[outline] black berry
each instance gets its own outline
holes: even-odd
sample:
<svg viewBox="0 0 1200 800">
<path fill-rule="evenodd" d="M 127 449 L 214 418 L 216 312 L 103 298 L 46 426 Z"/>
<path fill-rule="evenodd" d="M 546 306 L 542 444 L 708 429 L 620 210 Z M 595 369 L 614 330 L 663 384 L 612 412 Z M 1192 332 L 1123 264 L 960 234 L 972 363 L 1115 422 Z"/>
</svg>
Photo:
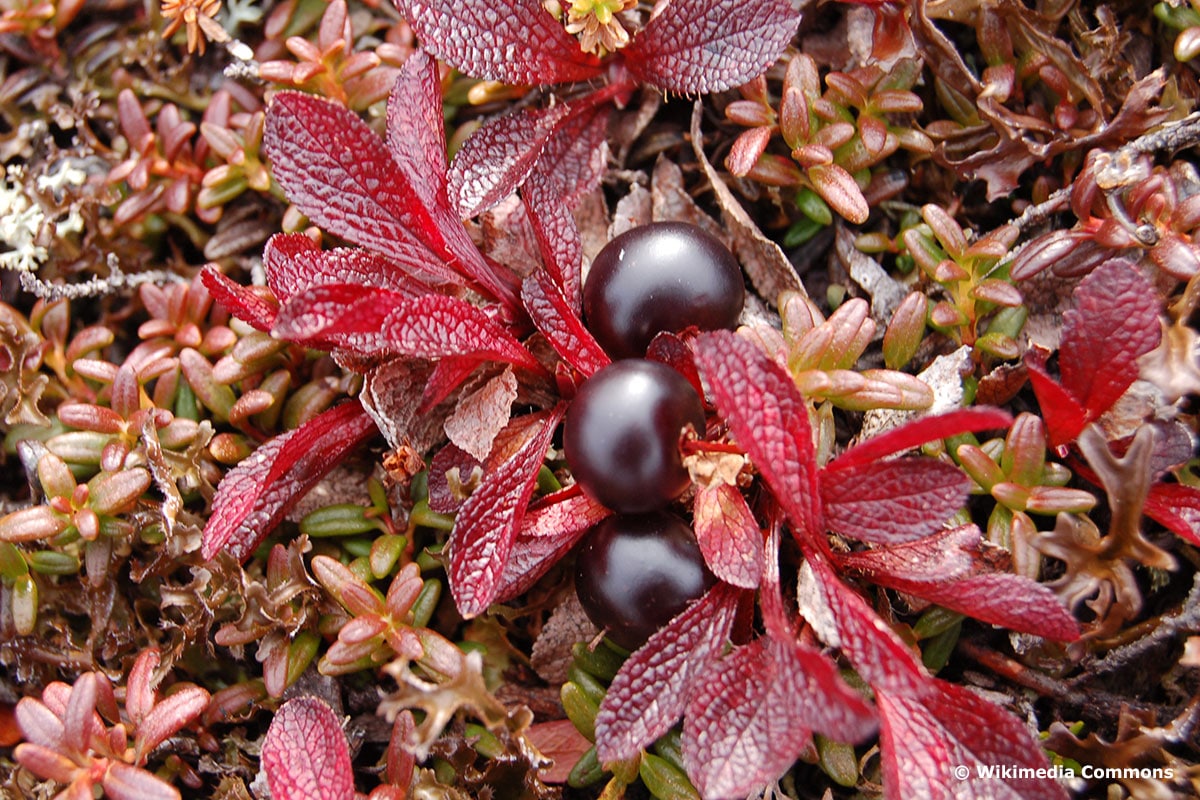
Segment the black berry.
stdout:
<svg viewBox="0 0 1200 800">
<path fill-rule="evenodd" d="M 606 630 L 614 642 L 630 650 L 639 648 L 650 636 L 702 595 L 715 580 L 706 567 L 692 530 L 684 520 L 668 511 L 635 515 L 618 514 L 601 521 L 585 537 L 578 552 L 576 563 L 575 586 L 582 606 L 593 623 Z"/>
<path fill-rule="evenodd" d="M 644 356 L 651 339 L 660 332 L 678 332 L 692 325 L 704 331 L 735 327 L 745 300 L 740 267 L 730 251 L 702 229 L 686 223 L 664 222 L 636 227 L 614 238 L 598 253 L 591 266 L 583 290 L 584 315 L 589 329 L 613 359 Z"/>
<path fill-rule="evenodd" d="M 566 417 L 563 441 L 566 459 L 576 481 L 587 494 L 614 511 L 636 513 L 662 509 L 679 495 L 689 483 L 689 474 L 683 465 L 678 445 L 684 428 L 689 423 L 702 434 L 705 420 L 702 403 L 692 385 L 675 370 L 663 364 L 641 359 L 617 361 L 587 379 L 576 395 Z"/>
</svg>

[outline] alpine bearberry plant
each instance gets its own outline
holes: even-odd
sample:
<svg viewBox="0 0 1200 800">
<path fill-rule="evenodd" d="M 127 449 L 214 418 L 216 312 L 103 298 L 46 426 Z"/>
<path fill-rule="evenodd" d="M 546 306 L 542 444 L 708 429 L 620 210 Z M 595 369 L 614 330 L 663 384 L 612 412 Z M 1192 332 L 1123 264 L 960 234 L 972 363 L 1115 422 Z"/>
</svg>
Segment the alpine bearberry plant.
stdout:
<svg viewBox="0 0 1200 800">
<path fill-rule="evenodd" d="M 0 13 L 0 435 L 0 795 L 19 797 L 533 798 L 1159 798 L 1200 793 L 1195 737 L 1200 633 L 1196 206 L 1192 9 L 1072 3 L 794 3 L 787 0 L 465 0 L 169 0 L 152 4 L 19 4 Z"/>
</svg>

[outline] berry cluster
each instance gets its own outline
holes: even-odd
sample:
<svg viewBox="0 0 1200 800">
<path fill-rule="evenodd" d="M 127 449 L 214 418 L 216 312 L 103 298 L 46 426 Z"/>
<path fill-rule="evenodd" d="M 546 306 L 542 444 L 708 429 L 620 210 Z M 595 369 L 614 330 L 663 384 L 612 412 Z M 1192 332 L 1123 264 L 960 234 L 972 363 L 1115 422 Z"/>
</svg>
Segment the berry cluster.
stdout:
<svg viewBox="0 0 1200 800">
<path fill-rule="evenodd" d="M 576 563 L 576 589 L 586 613 L 619 645 L 634 650 L 713 583 L 689 524 L 666 508 L 682 494 L 691 481 L 680 454 L 680 441 L 689 426 L 702 435 L 705 428 L 704 405 L 694 386 L 671 366 L 644 358 L 651 341 L 660 333 L 734 328 L 741 313 L 745 294 L 737 261 L 721 243 L 695 226 L 681 223 L 656 223 L 632 229 L 609 242 L 595 258 L 582 290 L 587 327 L 615 362 L 590 377 L 580 388 L 567 415 L 564 432 L 564 453 L 577 483 L 586 494 L 617 513 L 596 525 L 582 542 Z"/>
</svg>

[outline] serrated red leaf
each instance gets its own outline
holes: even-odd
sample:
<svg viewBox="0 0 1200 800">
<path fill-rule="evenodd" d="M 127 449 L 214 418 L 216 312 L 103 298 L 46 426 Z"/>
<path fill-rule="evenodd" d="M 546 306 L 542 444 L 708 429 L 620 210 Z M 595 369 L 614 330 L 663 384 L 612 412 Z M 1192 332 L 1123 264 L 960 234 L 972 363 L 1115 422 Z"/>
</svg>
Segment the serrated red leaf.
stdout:
<svg viewBox="0 0 1200 800">
<path fill-rule="evenodd" d="M 612 107 L 605 103 L 579 109 L 559 125 L 547 143 L 537 166 L 531 174 L 544 176 L 552 193 L 559 197 L 569 211 L 577 207 L 581 199 L 598 186 L 608 165 L 607 129 Z"/>
<path fill-rule="evenodd" d="M 695 681 L 721 651 L 729 637 L 742 590 L 719 582 L 701 598 L 655 634 L 623 664 L 611 684 L 596 716 L 596 744 L 601 763 L 631 758 L 671 728 L 684 712 Z"/>
<path fill-rule="evenodd" d="M 294 204 L 324 230 L 384 255 L 419 276 L 446 276 L 442 260 L 493 297 L 510 306 L 516 301 L 513 290 L 505 278 L 491 268 L 472 244 L 454 211 L 441 204 L 427 207 L 413 184 L 429 180 L 404 171 L 393 159 L 386 144 L 358 116 L 344 107 L 307 95 L 285 91 L 276 96 L 268 114 L 263 146 L 272 162 L 272 173 Z M 424 94 L 414 98 L 425 103 Z"/>
<path fill-rule="evenodd" d="M 1157 484 L 1152 486 L 1145 503 L 1144 513 L 1194 545 L 1200 546 L 1200 491 L 1193 487 L 1180 484 Z"/>
<path fill-rule="evenodd" d="M 757 587 L 762 577 L 764 566 L 763 534 L 752 512 L 738 488 L 723 482 L 711 486 L 697 487 L 693 510 L 693 526 L 700 549 L 708 566 L 716 577 L 735 586 L 752 589 Z"/>
<path fill-rule="evenodd" d="M 386 145 L 395 162 L 410 179 L 413 191 L 427 208 L 447 208 L 447 175 L 448 167 L 441 77 L 436 63 L 425 51 L 417 50 L 405 60 L 388 99 L 386 119 Z"/>
<path fill-rule="evenodd" d="M 247 323 L 257 330 L 267 332 L 273 324 L 278 308 L 254 290 L 235 283 L 212 266 L 206 264 L 201 273 L 201 281 L 212 295 L 216 302 L 231 314 Z"/>
<path fill-rule="evenodd" d="M 981 568 L 979 548 L 982 535 L 975 525 L 964 525 L 944 530 L 918 540 L 868 549 L 835 554 L 835 561 L 840 570 L 856 572 L 865 576 L 873 575 L 876 570 L 891 574 L 900 574 L 913 581 L 953 580 L 967 575 Z"/>
<path fill-rule="evenodd" d="M 1072 641 L 1079 636 L 1078 623 L 1050 589 L 1034 581 L 1009 573 L 995 573 L 977 550 L 981 537 L 975 526 L 961 526 L 915 542 L 894 546 L 883 546 L 866 551 L 836 555 L 842 567 L 866 576 L 875 584 L 919 597 L 985 622 L 1059 641 Z"/>
<path fill-rule="evenodd" d="M 798 598 L 800 612 L 826 644 L 840 648 L 862 678 L 878 690 L 907 694 L 919 693 L 928 682 L 929 675 L 917 656 L 871 608 L 866 601 L 838 578 L 824 558 L 809 556 L 801 579 Z"/>
<path fill-rule="evenodd" d="M 1010 573 L 986 573 L 954 580 L 923 583 L 900 580 L 890 583 L 888 577 L 877 574 L 872 579 L 879 584 L 912 594 L 979 620 L 1015 631 L 1037 635 L 1051 640 L 1069 642 L 1080 638 L 1079 624 L 1051 589 L 1033 580 Z"/>
<path fill-rule="evenodd" d="M 1064 314 L 1062 340 L 1059 351 L 1059 365 L 1062 386 L 1086 409 L 1087 422 L 1093 420 L 1109 409 L 1138 377 L 1137 359 L 1157 346 L 1161 337 L 1159 318 L 1161 304 L 1155 289 L 1135 267 L 1124 261 L 1114 260 L 1101 265 L 1083 280 L 1074 292 L 1074 306 Z"/>
<path fill-rule="evenodd" d="M 380 332 L 389 316 L 409 298 L 403 295 L 368 285 L 324 284 L 309 288 L 291 298 L 281 308 L 271 332 L 277 338 L 324 350 L 343 347 L 364 355 L 378 354 L 385 344 Z"/>
<path fill-rule="evenodd" d="M 494 601 L 517 531 L 521 524 L 536 482 L 537 474 L 549 448 L 554 431 L 565 412 L 565 405 L 561 404 L 553 410 L 536 415 L 538 422 L 525 442 L 507 459 L 486 472 L 480 485 L 459 510 L 448 544 L 449 558 L 447 569 L 451 592 L 460 613 L 468 619 L 481 613 Z"/>
<path fill-rule="evenodd" d="M 1007 412 L 997 408 L 971 407 L 933 416 L 922 417 L 855 445 L 826 465 L 825 470 L 832 471 L 856 468 L 933 441 L 965 433 L 974 433 L 1007 427 L 1012 421 L 1012 416 Z"/>
<path fill-rule="evenodd" d="M 536 169 L 522 186 L 522 198 L 537 241 L 543 266 L 551 276 L 576 317 L 581 316 L 582 302 L 581 279 L 582 257 L 582 244 L 580 232 L 561 194 L 555 191 L 547 177 Z"/>
<path fill-rule="evenodd" d="M 490 120 L 468 138 L 451 163 L 449 193 L 462 219 L 474 217 L 494 206 L 517 189 L 530 173 L 556 129 L 574 110 L 571 104 L 562 103 L 545 109 L 521 109 Z"/>
<path fill-rule="evenodd" d="M 406 262 L 428 259 L 426 242 L 441 239 L 435 223 L 380 139 L 353 111 L 314 96 L 291 92 L 276 94 L 267 118 L 263 147 L 272 163 L 272 173 L 291 201 L 323 230 L 385 255 L 395 255 Z"/>
<path fill-rule="evenodd" d="M 276 800 L 352 800 L 355 795 L 351 760 L 346 737 L 334 712 L 325 702 L 313 696 L 303 696 L 289 701 L 280 708 L 271 723 L 262 745 L 261 762 L 272 797 Z"/>
<path fill-rule="evenodd" d="M 827 525 L 831 530 L 852 538 L 875 543 L 898 543 L 922 538 L 940 529 L 945 520 L 964 506 L 971 485 L 969 478 L 953 465 L 927 458 L 904 458 L 888 461 L 877 461 L 850 468 L 821 471 L 820 488 Z"/>
<path fill-rule="evenodd" d="M 524 593 L 556 563 L 569 552 L 591 527 L 610 515 L 612 511 L 574 489 L 563 491 L 571 496 L 556 500 L 554 495 L 544 499 L 545 504 L 527 511 L 515 538 L 496 591 L 496 601 L 503 602 Z"/>
<path fill-rule="evenodd" d="M 447 268 L 439 261 L 432 261 L 427 265 L 403 265 L 372 251 L 359 248 L 337 248 L 323 251 L 304 234 L 276 234 L 269 239 L 264 249 L 263 263 L 268 285 L 277 298 L 284 301 L 314 286 L 334 283 L 359 284 L 390 290 L 411 296 L 417 296 L 432 291 L 426 280 L 442 285 L 462 283 L 461 277 Z M 436 270 L 431 273 L 427 266 Z"/>
<path fill-rule="evenodd" d="M 661 8 L 622 53 L 631 75 L 662 90 L 684 94 L 717 92 L 743 84 L 763 72 L 780 57 L 795 34 L 800 20 L 800 13 L 789 0 L 673 0 Z"/>
<path fill-rule="evenodd" d="M 430 461 L 428 471 L 428 501 L 430 509 L 438 513 L 455 514 L 465 500 L 453 494 L 450 488 L 448 474 L 456 471 L 458 480 L 465 484 L 470 476 L 478 467 L 482 472 L 482 462 L 456 445 L 448 444 L 438 451 Z"/>
<path fill-rule="evenodd" d="M 426 359 L 453 357 L 472 357 L 509 363 L 535 371 L 543 371 L 542 366 L 522 344 L 516 340 L 508 330 L 490 318 L 483 310 L 460 298 L 438 295 L 428 295 L 406 301 L 390 315 L 382 330 L 384 342 L 395 354 Z"/>
<path fill-rule="evenodd" d="M 794 533 L 805 548 L 823 551 L 828 547 L 824 539 L 824 523 L 820 506 L 815 453 L 806 403 L 789 375 L 751 342 L 731 332 L 716 331 L 703 334 L 696 339 L 694 348 L 697 367 L 709 386 L 713 401 L 742 449 L 749 455 L 791 521 Z"/>
<path fill-rule="evenodd" d="M 837 666 L 820 652 L 793 642 L 762 638 L 737 649 L 706 671 L 688 703 L 683 732 L 684 768 L 704 798 L 742 798 L 758 792 L 789 768 L 809 743 L 813 731 L 823 733 L 836 741 L 859 742 L 872 735 L 877 727 L 873 709 L 839 677 Z"/>
<path fill-rule="evenodd" d="M 548 84 L 586 80 L 599 74 L 601 65 L 595 57 L 582 51 L 577 40 L 567 34 L 562 24 L 547 11 L 539 0 L 510 0 L 502 4 L 489 0 L 397 0 L 396 7 L 409 22 L 425 49 L 469 76 L 519 85 Z"/>
<path fill-rule="evenodd" d="M 525 308 L 534 324 L 545 337 L 557 354 L 586 377 L 593 374 L 609 364 L 610 360 L 579 317 L 546 270 L 537 270 L 523 282 L 522 298 Z"/>
<path fill-rule="evenodd" d="M 470 356 L 454 356 L 446 357 L 437 362 L 428 378 L 420 397 L 420 402 L 416 412 L 420 414 L 428 414 L 439 404 L 450 396 L 475 370 L 486 359 L 474 355 Z"/>
<path fill-rule="evenodd" d="M 1046 756 L 1020 719 L 967 689 L 939 680 L 931 680 L 925 690 L 917 694 L 896 694 L 886 691 L 877 691 L 876 700 L 881 719 L 881 753 L 885 799 L 900 800 L 911 798 L 955 798 L 959 800 L 1065 800 L 1067 793 L 1051 776 L 1016 778 L 1016 770 L 1049 770 Z M 1010 768 L 1012 777 L 981 777 L 981 769 Z M 965 768 L 965 779 L 956 770 Z"/>
<path fill-rule="evenodd" d="M 201 551 L 203 558 L 210 559 L 223 548 L 240 561 L 245 560 L 295 503 L 348 453 L 371 436 L 377 429 L 358 401 L 350 401 L 323 412 L 300 427 L 272 439 L 226 473 L 218 487 L 211 514 L 203 533 Z"/>
<path fill-rule="evenodd" d="M 1034 347 L 1026 353 L 1024 360 L 1030 382 L 1042 413 L 1048 442 L 1053 447 L 1066 445 L 1075 439 L 1087 423 L 1087 411 L 1069 392 L 1050 376 L 1045 366 L 1049 352 Z"/>
</svg>

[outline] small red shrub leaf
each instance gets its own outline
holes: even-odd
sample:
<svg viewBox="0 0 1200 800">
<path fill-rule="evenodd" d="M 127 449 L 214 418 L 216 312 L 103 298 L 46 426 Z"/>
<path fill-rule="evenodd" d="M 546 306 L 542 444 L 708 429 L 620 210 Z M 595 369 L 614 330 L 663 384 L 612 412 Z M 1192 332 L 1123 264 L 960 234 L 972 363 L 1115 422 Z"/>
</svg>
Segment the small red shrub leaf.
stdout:
<svg viewBox="0 0 1200 800">
<path fill-rule="evenodd" d="M 608 165 L 607 128 L 613 106 L 601 104 L 579 108 L 559 125 L 543 151 L 542 157 L 531 175 L 542 175 L 547 179 L 550 191 L 562 201 L 568 211 L 577 207 L 582 198 L 598 186 Z"/>
<path fill-rule="evenodd" d="M 1047 758 L 1019 718 L 966 689 L 940 680 L 931 680 L 924 692 L 915 695 L 877 692 L 876 700 L 881 718 L 881 750 L 885 798 L 952 797 L 964 800 L 989 800 L 996 798 L 1020 798 L 1024 800 L 1064 800 L 1068 794 L 1052 777 L 1015 777 L 1016 769 L 1048 769 Z M 997 767 L 1012 768 L 1006 777 L 999 769 L 989 778 L 984 770 Z"/>
<path fill-rule="evenodd" d="M 488 0 L 397 0 L 396 7 L 408 21 L 425 49 L 469 76 L 519 85 L 546 84 L 585 80 L 600 73 L 599 60 L 582 51 L 577 40 L 567 34 L 562 24 L 547 11 L 539 0 L 514 0 L 501 4 Z"/>
<path fill-rule="evenodd" d="M 1062 385 L 1086 410 L 1089 422 L 1109 409 L 1138 377 L 1137 359 L 1157 346 L 1162 335 L 1159 323 L 1160 304 L 1158 294 L 1146 278 L 1129 262 L 1113 260 L 1098 267 L 1079 284 L 1074 293 L 1074 307 L 1064 314 L 1062 342 L 1058 353 Z"/>
<path fill-rule="evenodd" d="M 787 770 L 806 747 L 814 730 L 839 741 L 859 742 L 873 734 L 877 727 L 873 710 L 839 676 L 836 664 L 818 651 L 790 641 L 762 638 L 736 649 L 706 672 L 688 702 L 683 734 L 684 766 L 702 796 L 713 798 L 740 798 L 756 793 Z"/>
<path fill-rule="evenodd" d="M 1200 490 L 1181 484 L 1160 484 L 1152 485 L 1143 510 L 1146 514 L 1192 544 L 1200 546 Z"/>
<path fill-rule="evenodd" d="M 538 471 L 544 460 L 554 432 L 566 408 L 561 404 L 551 411 L 540 413 L 536 425 L 530 425 L 528 420 L 518 420 L 528 430 L 526 439 L 507 459 L 489 469 L 476 489 L 459 510 L 449 542 L 450 557 L 447 569 L 451 591 L 460 612 L 467 619 L 482 613 L 495 599 L 514 539 L 521 524 L 534 488 Z"/>
<path fill-rule="evenodd" d="M 282 306 L 271 332 L 277 338 L 327 350 L 342 347 L 350 348 L 359 353 L 368 354 L 377 352 L 384 346 L 379 332 L 388 316 L 407 299 L 404 295 L 368 285 L 338 283 L 314 286 L 294 296 Z"/>
<path fill-rule="evenodd" d="M 695 341 L 696 366 L 708 384 L 716 407 L 727 422 L 738 444 L 752 459 L 792 523 L 794 533 L 806 547 L 826 548 L 810 422 L 806 405 L 790 376 L 747 339 L 726 330 L 702 334 Z"/>
<path fill-rule="evenodd" d="M 758 586 L 764 570 L 763 535 L 752 511 L 738 488 L 723 482 L 712 486 L 700 487 L 696 490 L 693 512 L 693 527 L 703 556 L 713 574 L 722 580 L 739 587 L 752 589 Z"/>
<path fill-rule="evenodd" d="M 951 464 L 925 458 L 904 458 L 888 461 L 878 461 L 851 468 L 823 471 L 819 477 L 827 524 L 831 530 L 859 540 L 877 543 L 897 543 L 921 538 L 937 531 L 948 518 L 964 505 L 971 483 L 965 474 Z"/>
<path fill-rule="evenodd" d="M 552 277 L 576 317 L 581 315 L 582 302 L 581 285 L 582 245 L 580 232 L 564 201 L 544 174 L 535 170 L 522 186 L 522 198 L 536 238 L 543 266 Z"/>
<path fill-rule="evenodd" d="M 525 280 L 522 291 L 522 301 L 534 324 L 560 356 L 586 377 L 593 374 L 609 364 L 610 360 L 596 341 L 546 270 L 538 270 Z"/>
<path fill-rule="evenodd" d="M 719 582 L 708 593 L 656 633 L 626 661 L 612 682 L 596 717 L 596 745 L 602 763 L 631 758 L 671 728 L 684 712 L 696 680 L 724 646 L 732 628 L 741 590 Z"/>
<path fill-rule="evenodd" d="M 428 257 L 426 263 L 405 265 L 377 253 L 359 248 L 337 248 L 323 251 L 304 234 L 278 234 L 271 237 L 264 249 L 263 259 L 268 285 L 277 298 L 284 301 L 314 286 L 328 284 L 356 284 L 385 289 L 411 296 L 418 296 L 431 291 L 425 280 L 443 284 L 459 284 L 463 281 L 439 260 Z"/>
<path fill-rule="evenodd" d="M 1087 411 L 1073 395 L 1051 377 L 1045 366 L 1049 352 L 1035 348 L 1026 353 L 1024 361 L 1032 387 L 1041 410 L 1049 444 L 1055 447 L 1067 444 L 1075 439 L 1087 423 Z"/>
<path fill-rule="evenodd" d="M 218 487 L 211 514 L 203 533 L 201 552 L 204 558 L 210 559 L 223 548 L 240 561 L 245 560 L 295 503 L 349 452 L 374 434 L 376 427 L 358 401 L 350 401 L 327 410 L 298 428 L 275 438 L 260 447 L 226 474 Z"/>
<path fill-rule="evenodd" d="M 994 408 L 974 407 L 961 409 L 934 416 L 920 418 L 855 445 L 827 465 L 826 470 L 833 471 L 858 467 L 916 447 L 929 442 L 964 433 L 973 433 L 1007 427 L 1012 421 L 1011 415 L 1000 409 Z"/>
<path fill-rule="evenodd" d="M 536 371 L 543 368 L 527 349 L 516 340 L 508 330 L 493 320 L 480 308 L 460 298 L 438 295 L 428 295 L 407 301 L 393 312 L 384 326 L 383 337 L 387 346 L 396 354 L 427 359 L 472 356 L 509 363 Z"/>
<path fill-rule="evenodd" d="M 441 239 L 436 225 L 381 140 L 353 111 L 310 95 L 284 91 L 276 96 L 267 119 L 263 145 L 272 162 L 273 174 L 291 201 L 323 230 L 386 255 L 395 255 L 405 261 L 423 257 L 421 243 Z"/>
<path fill-rule="evenodd" d="M 352 800 L 354 793 L 352 766 L 346 737 L 333 710 L 323 701 L 310 695 L 288 701 L 280 708 L 271 723 L 262 746 L 261 759 L 273 800 Z"/>
<path fill-rule="evenodd" d="M 809 556 L 802 572 L 797 598 L 800 611 L 824 643 L 839 648 L 861 676 L 876 689 L 900 693 L 912 693 L 920 690 L 930 677 L 916 655 L 860 596 L 838 578 L 824 558 Z"/>
<path fill-rule="evenodd" d="M 436 62 L 423 51 L 418 50 L 406 59 L 388 99 L 386 121 L 386 145 L 395 162 L 411 181 L 412 189 L 426 208 L 444 208 L 448 206 L 446 190 L 447 163 L 441 77 Z"/>
<path fill-rule="evenodd" d="M 525 592 L 578 542 L 590 528 L 611 514 L 610 510 L 584 495 L 577 492 L 561 499 L 554 500 L 555 495 L 546 498 L 544 504 L 530 510 L 526 513 L 518 531 L 498 586 L 496 600 L 502 602 Z M 568 493 L 574 490 L 563 490 Z"/>
<path fill-rule="evenodd" d="M 218 304 L 234 316 L 260 331 L 269 331 L 278 310 L 276 306 L 261 295 L 258 291 L 235 283 L 211 265 L 206 265 L 201 271 L 201 280 Z"/>
<path fill-rule="evenodd" d="M 741 85 L 766 70 L 783 53 L 796 31 L 801 16 L 789 0 L 761 0 L 757 2 L 742 0 L 672 0 L 653 17 L 623 52 L 629 71 L 640 80 L 667 91 L 688 94 L 716 92 Z"/>
<path fill-rule="evenodd" d="M 516 190 L 530 173 L 558 125 L 572 113 L 572 106 L 564 103 L 544 109 L 522 109 L 488 121 L 466 141 L 455 157 L 451 167 L 449 193 L 462 219 L 473 217 L 490 208 Z"/>
</svg>

